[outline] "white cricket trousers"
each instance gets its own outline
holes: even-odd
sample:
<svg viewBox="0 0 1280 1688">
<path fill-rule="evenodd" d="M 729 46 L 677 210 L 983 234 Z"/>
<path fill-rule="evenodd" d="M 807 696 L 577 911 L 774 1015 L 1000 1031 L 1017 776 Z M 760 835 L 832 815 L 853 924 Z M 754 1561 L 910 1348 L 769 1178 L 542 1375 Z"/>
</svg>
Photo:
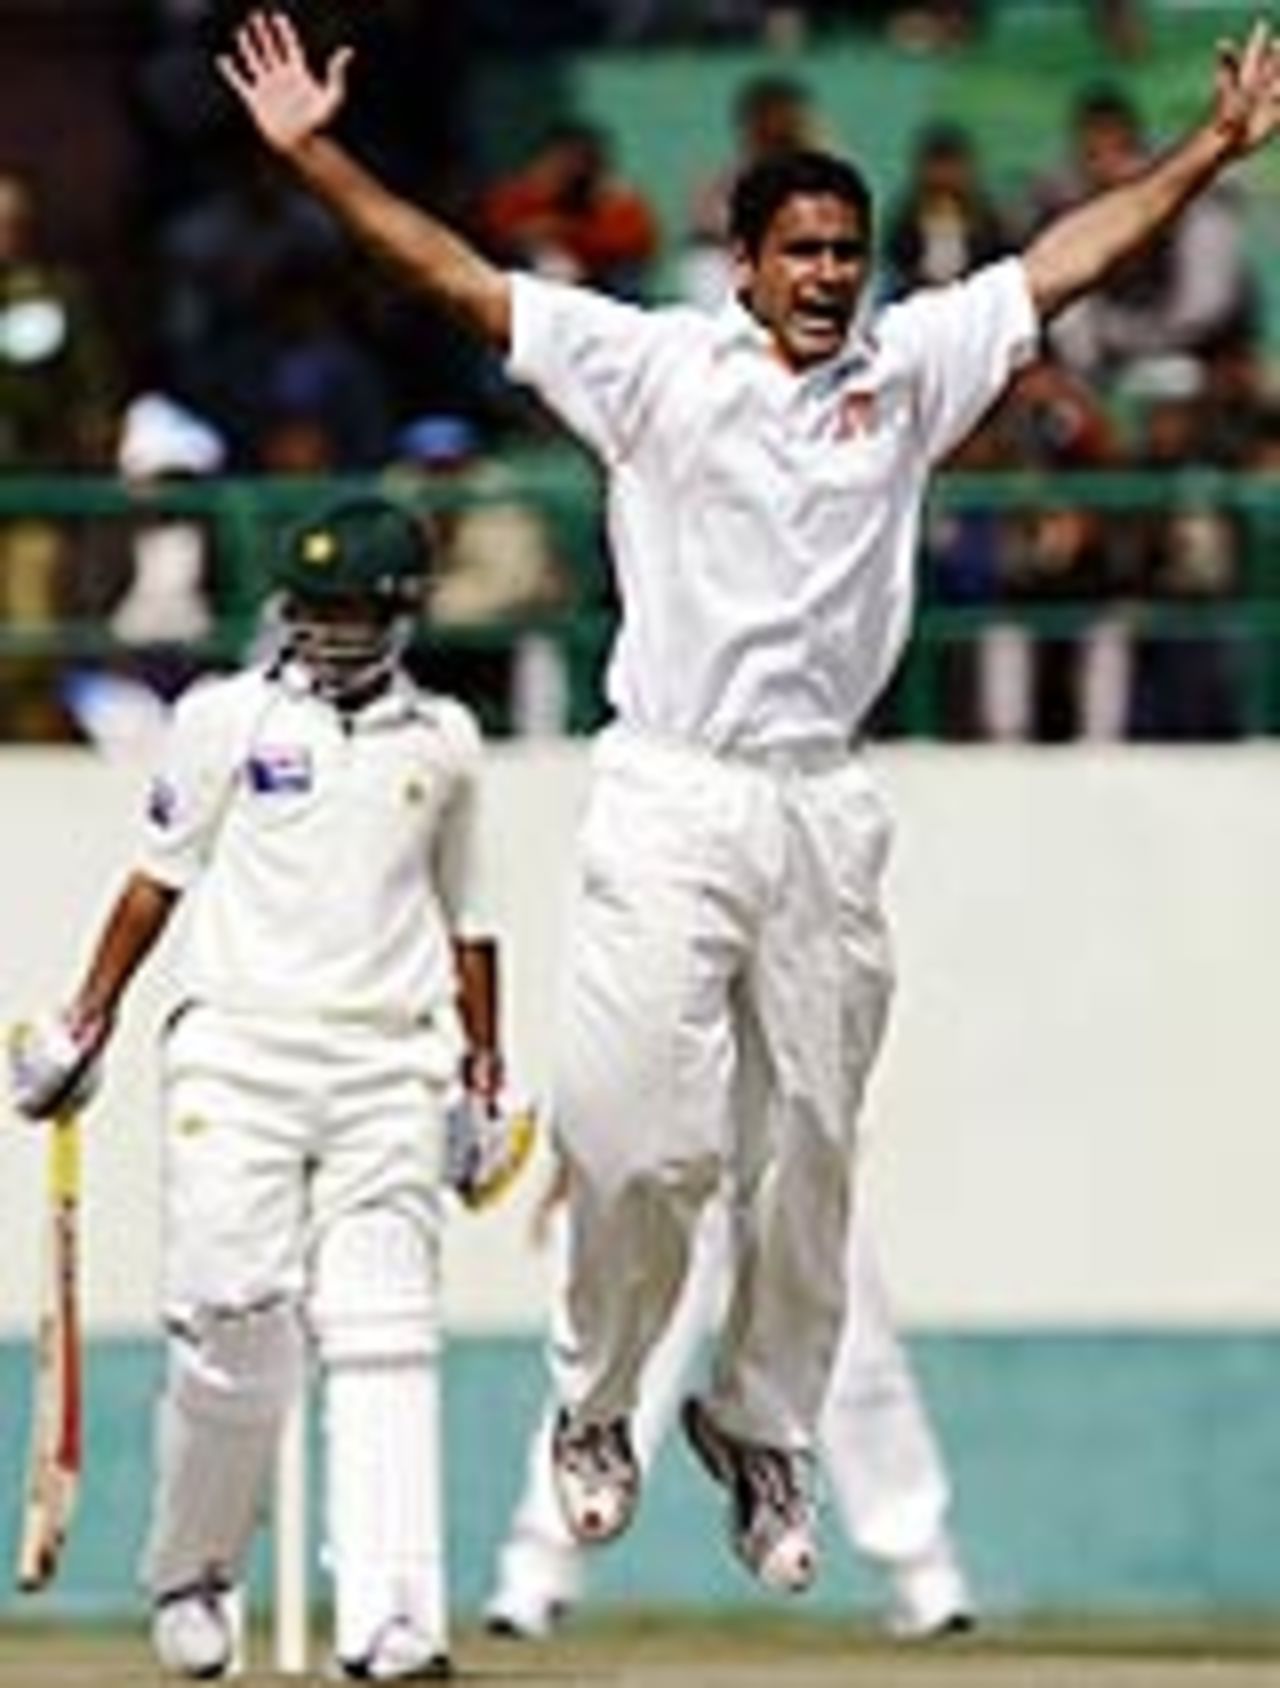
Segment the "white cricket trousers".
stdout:
<svg viewBox="0 0 1280 1688">
<path fill-rule="evenodd" d="M 710 1408 L 727 1431 L 752 1440 L 798 1448 L 810 1445 L 844 1317 L 855 1123 L 884 1026 L 891 985 L 890 947 L 879 895 L 890 830 L 885 808 L 858 756 L 823 748 L 737 760 L 615 726 L 598 739 L 580 847 L 552 1104 L 553 1121 L 567 1165 L 570 1251 L 564 1328 L 551 1353 L 558 1393 L 581 1421 L 607 1421 L 631 1412 L 644 1360 L 668 1322 L 684 1281 L 698 1217 L 712 1192 L 726 1187 L 731 1217 L 731 1292 L 713 1363 Z"/>
<path fill-rule="evenodd" d="M 159 1410 L 156 1485 L 144 1575 L 153 1594 L 162 1596 L 204 1581 L 239 1582 L 282 1418 L 299 1383 L 311 1335 L 324 1369 L 329 1558 L 335 1581 L 335 1639 L 339 1657 L 360 1663 L 389 1623 L 409 1624 L 426 1652 L 443 1651 L 447 1639 L 438 1441 L 438 1212 L 444 1085 L 459 1057 L 454 1027 L 383 1028 L 300 1017 L 235 1015 L 201 1006 L 181 1016 L 165 1041 L 167 1091 L 165 1309 L 170 1328 L 168 1377 Z"/>
<path fill-rule="evenodd" d="M 343 1217 L 372 1208 L 391 1208 L 428 1239 L 434 1252 L 439 1224 L 444 1091 L 459 1058 L 455 1031 L 426 1026 L 395 1032 L 303 1016 L 270 1020 L 197 1006 L 183 1012 L 165 1038 L 163 1060 L 166 1093 L 164 1301 L 165 1313 L 180 1319 L 196 1308 L 242 1309 L 280 1300 L 302 1302 L 310 1288 L 311 1260 L 318 1240 Z"/>
</svg>

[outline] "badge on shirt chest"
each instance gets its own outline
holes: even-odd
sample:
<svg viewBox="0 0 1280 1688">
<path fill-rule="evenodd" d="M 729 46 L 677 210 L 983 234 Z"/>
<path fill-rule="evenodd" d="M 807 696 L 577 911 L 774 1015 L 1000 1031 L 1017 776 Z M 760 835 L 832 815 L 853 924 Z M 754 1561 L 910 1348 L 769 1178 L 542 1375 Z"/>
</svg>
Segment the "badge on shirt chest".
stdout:
<svg viewBox="0 0 1280 1688">
<path fill-rule="evenodd" d="M 310 749 L 304 746 L 267 744 L 257 747 L 250 753 L 246 766 L 249 789 L 257 795 L 301 794 L 311 790 L 314 782 L 313 758 Z"/>
<path fill-rule="evenodd" d="M 873 433 L 877 424 L 877 398 L 874 389 L 854 389 L 843 394 L 836 405 L 835 433 L 837 440 L 848 440 L 864 438 Z"/>
</svg>

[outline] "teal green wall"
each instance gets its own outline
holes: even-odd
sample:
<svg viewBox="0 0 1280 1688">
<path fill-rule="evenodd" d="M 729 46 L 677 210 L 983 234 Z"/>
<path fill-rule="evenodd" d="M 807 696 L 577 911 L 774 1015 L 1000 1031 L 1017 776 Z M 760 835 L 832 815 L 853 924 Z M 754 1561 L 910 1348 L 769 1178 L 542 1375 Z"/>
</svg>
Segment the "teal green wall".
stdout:
<svg viewBox="0 0 1280 1688">
<path fill-rule="evenodd" d="M 1117 1334 L 927 1335 L 915 1341 L 924 1381 L 950 1455 L 958 1492 L 957 1523 L 985 1609 L 1002 1613 L 1200 1614 L 1219 1611 L 1280 1613 L 1280 1332 L 1248 1334 Z M 158 1372 L 155 1350 L 136 1342 L 99 1342 L 89 1356 L 89 1468 L 64 1575 L 54 1590 L 37 1598 L 17 1596 L 0 1582 L 0 1617 L 127 1613 L 135 1601 L 133 1575 L 147 1498 L 151 1394 Z M 537 1342 L 513 1338 L 457 1341 L 447 1366 L 447 1431 L 452 1583 L 458 1616 L 474 1614 L 484 1598 L 497 1545 L 520 1480 L 525 1432 L 537 1413 L 543 1382 Z M 675 1442 L 660 1460 L 633 1535 L 598 1557 L 592 1585 L 600 1600 L 710 1608 L 761 1603 L 724 1548 L 715 1496 Z M 26 1431 L 28 1351 L 10 1343 L 0 1347 L 0 1562 L 12 1563 Z M 876 1592 L 839 1544 L 828 1512 L 831 1552 L 825 1576 L 809 1604 L 814 1611 L 865 1610 Z"/>
</svg>

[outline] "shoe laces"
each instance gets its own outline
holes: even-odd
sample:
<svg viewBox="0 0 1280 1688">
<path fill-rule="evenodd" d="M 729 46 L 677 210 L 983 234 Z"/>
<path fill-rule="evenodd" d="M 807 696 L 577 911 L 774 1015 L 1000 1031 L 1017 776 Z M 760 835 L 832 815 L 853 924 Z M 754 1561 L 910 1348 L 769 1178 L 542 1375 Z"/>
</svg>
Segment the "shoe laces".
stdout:
<svg viewBox="0 0 1280 1688">
<path fill-rule="evenodd" d="M 734 1496 L 739 1525 L 744 1534 L 775 1538 L 784 1531 L 793 1528 L 808 1530 L 812 1523 L 812 1505 L 806 1488 L 803 1456 L 766 1445 L 739 1442 L 734 1449 Z"/>
<path fill-rule="evenodd" d="M 569 1429 L 563 1440 L 560 1457 L 563 1466 L 588 1482 L 612 1485 L 630 1482 L 634 1476 L 634 1462 L 624 1419 L 601 1423 L 589 1423 Z"/>
</svg>

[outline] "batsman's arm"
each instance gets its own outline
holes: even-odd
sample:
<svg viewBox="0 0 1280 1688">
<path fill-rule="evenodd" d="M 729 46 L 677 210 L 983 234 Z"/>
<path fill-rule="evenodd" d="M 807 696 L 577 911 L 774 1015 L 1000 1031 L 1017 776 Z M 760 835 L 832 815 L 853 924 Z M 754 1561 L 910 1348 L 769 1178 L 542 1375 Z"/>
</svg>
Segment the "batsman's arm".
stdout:
<svg viewBox="0 0 1280 1688">
<path fill-rule="evenodd" d="M 1047 318 L 1102 279 L 1116 265 L 1140 249 L 1226 168 L 1268 142 L 1280 127 L 1280 45 L 1268 24 L 1257 22 L 1242 48 L 1231 42 L 1220 44 L 1212 107 L 1206 119 L 1141 174 L 1055 218 L 1027 247 L 1023 260 L 1030 290 L 1041 318 Z"/>
<path fill-rule="evenodd" d="M 510 278 L 456 232 L 425 211 L 389 191 L 325 131 L 343 103 L 352 50 L 343 47 L 333 53 L 318 74 L 312 71 L 294 24 L 282 13 L 259 9 L 235 32 L 233 52 L 217 59 L 219 72 L 243 103 L 264 141 L 289 165 L 308 188 L 333 211 L 359 241 L 396 269 L 407 282 L 501 351 L 510 342 Z"/>
<path fill-rule="evenodd" d="M 494 938 L 454 938 L 454 949 L 466 1046 L 461 1071 L 462 1092 L 450 1099 L 445 1109 L 444 1180 L 466 1207 L 476 1212 L 495 1203 L 519 1176 L 533 1149 L 537 1136 L 536 1112 L 528 1105 L 512 1104 L 504 1098 L 504 1073 L 500 1047 L 498 948 Z"/>
<path fill-rule="evenodd" d="M 497 942 L 493 937 L 454 939 L 454 954 L 459 993 L 459 1007 L 467 1047 L 463 1075 L 466 1088 L 491 1105 L 495 1101 L 502 1087 L 503 1077 L 500 1030 L 500 986 Z"/>
<path fill-rule="evenodd" d="M 131 981 L 163 933 L 180 893 L 143 873 L 136 872 L 128 878 L 104 924 L 83 979 L 68 1010 L 69 1019 L 78 1032 L 99 1047 L 108 1039 L 120 1002 Z"/>
<path fill-rule="evenodd" d="M 126 883 L 104 925 L 83 981 L 69 1005 L 51 1014 L 13 1024 L 6 1042 L 10 1099 L 17 1113 L 31 1120 L 56 1120 L 90 1098 L 99 1078 L 100 1057 L 112 1033 L 117 1007 L 132 977 L 162 932 L 178 893 L 142 873 L 135 873 Z"/>
</svg>

